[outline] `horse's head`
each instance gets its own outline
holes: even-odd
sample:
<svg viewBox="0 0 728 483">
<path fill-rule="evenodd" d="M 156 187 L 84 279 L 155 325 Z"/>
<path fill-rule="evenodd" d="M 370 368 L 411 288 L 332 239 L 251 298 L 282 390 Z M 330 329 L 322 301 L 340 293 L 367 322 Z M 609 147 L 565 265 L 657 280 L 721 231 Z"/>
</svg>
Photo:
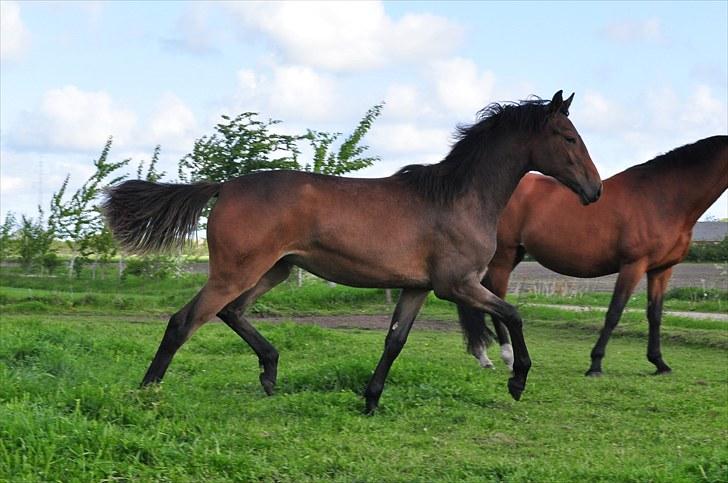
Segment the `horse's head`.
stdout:
<svg viewBox="0 0 728 483">
<path fill-rule="evenodd" d="M 547 114 L 544 127 L 540 135 L 535 138 L 531 148 L 530 161 L 530 167 L 545 174 L 555 178 L 576 193 L 584 205 L 597 201 L 602 193 L 602 183 L 598 172 L 591 159 L 583 140 L 568 117 L 568 110 L 575 94 L 564 101 L 562 97 L 562 91 L 558 91 L 547 106 Z"/>
</svg>

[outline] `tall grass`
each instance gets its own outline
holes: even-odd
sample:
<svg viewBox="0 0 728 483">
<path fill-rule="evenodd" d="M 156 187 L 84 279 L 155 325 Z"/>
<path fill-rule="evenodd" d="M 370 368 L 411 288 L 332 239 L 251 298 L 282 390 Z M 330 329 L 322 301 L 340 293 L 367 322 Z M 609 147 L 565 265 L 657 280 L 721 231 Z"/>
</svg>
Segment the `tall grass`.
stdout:
<svg viewBox="0 0 728 483">
<path fill-rule="evenodd" d="M 728 475 L 726 351 L 667 342 L 665 355 L 677 371 L 668 377 L 651 377 L 642 342 L 617 337 L 610 345 L 606 375 L 598 380 L 581 376 L 591 343 L 575 332 L 526 327 L 534 364 L 524 400 L 512 402 L 505 389 L 507 370 L 484 371 L 464 350 L 458 333 L 414 331 L 389 377 L 380 412 L 373 417 L 363 416 L 361 392 L 381 351 L 382 331 L 336 330 L 290 324 L 261 326 L 261 332 L 281 350 L 278 393 L 265 397 L 257 381 L 257 359 L 242 341 L 221 323 L 203 327 L 177 355 L 162 386 L 140 390 L 135 388 L 159 340 L 162 326 L 101 316 L 79 319 L 30 315 L 3 316 L 0 343 L 0 481 L 485 481 L 724 481 Z"/>
</svg>

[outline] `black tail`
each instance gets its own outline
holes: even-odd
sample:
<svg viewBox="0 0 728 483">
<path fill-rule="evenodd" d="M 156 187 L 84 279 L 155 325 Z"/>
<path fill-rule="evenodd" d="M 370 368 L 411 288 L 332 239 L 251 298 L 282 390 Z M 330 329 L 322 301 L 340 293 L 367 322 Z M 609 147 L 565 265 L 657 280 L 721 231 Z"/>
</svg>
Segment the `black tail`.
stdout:
<svg viewBox="0 0 728 483">
<path fill-rule="evenodd" d="M 130 180 L 106 189 L 102 209 L 113 236 L 124 250 L 140 254 L 157 251 L 161 251 L 183 246 L 197 230 L 198 220 L 208 201 L 219 192 L 221 183 L 200 182 L 193 184 L 177 184 L 159 183 L 137 180 Z"/>
<path fill-rule="evenodd" d="M 460 324 L 466 341 L 468 352 L 474 355 L 476 350 L 485 346 L 489 346 L 495 338 L 495 334 L 485 325 L 485 312 L 462 305 L 457 306 Z"/>
</svg>

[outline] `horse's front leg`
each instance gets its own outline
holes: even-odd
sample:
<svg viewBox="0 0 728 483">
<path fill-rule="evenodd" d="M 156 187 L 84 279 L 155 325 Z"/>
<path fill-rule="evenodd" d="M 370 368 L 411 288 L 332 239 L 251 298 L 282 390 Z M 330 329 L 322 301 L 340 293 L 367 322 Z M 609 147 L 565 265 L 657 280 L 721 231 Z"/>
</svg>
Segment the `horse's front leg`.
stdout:
<svg viewBox="0 0 728 483">
<path fill-rule="evenodd" d="M 366 413 L 371 414 L 376 410 L 384 385 L 389 370 L 405 344 L 412 325 L 430 290 L 403 289 L 392 317 L 390 328 L 386 337 L 384 351 L 370 381 L 367 386 L 364 394 L 366 401 Z"/>
<path fill-rule="evenodd" d="M 639 262 L 621 266 L 619 274 L 614 289 L 612 297 L 605 317 L 605 321 L 599 337 L 591 352 L 591 363 L 590 367 L 585 374 L 587 376 L 602 376 L 602 360 L 605 355 L 606 346 L 610 338 L 620 319 L 624 309 L 632 293 L 643 275 L 644 275 L 646 262 L 640 260 Z"/>
</svg>

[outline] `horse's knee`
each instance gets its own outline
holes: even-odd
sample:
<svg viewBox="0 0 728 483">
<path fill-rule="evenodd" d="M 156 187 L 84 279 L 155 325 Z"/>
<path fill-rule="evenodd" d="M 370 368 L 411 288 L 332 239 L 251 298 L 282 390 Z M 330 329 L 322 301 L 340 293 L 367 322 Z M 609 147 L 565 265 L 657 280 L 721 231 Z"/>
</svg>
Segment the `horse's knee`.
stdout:
<svg viewBox="0 0 728 483">
<path fill-rule="evenodd" d="M 277 366 L 279 359 L 279 354 L 277 350 L 272 346 L 270 346 L 261 353 L 259 357 L 259 361 L 262 366 L 270 365 Z"/>
</svg>

